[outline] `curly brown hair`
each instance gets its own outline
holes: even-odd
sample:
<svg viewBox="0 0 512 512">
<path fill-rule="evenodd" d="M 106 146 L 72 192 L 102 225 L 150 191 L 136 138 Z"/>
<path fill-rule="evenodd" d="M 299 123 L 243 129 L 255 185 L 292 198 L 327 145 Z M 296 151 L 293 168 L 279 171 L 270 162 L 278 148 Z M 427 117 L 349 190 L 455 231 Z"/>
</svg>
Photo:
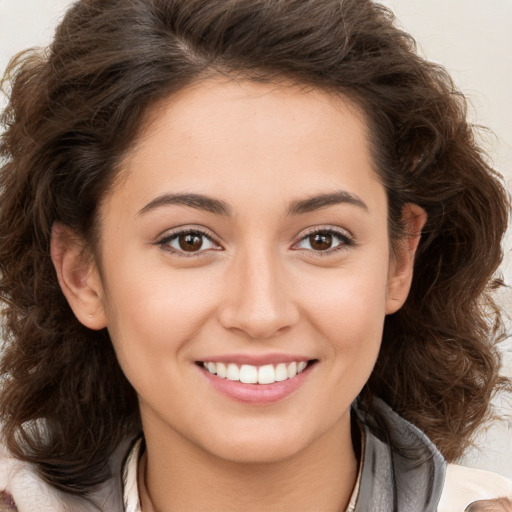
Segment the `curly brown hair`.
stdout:
<svg viewBox="0 0 512 512">
<path fill-rule="evenodd" d="M 505 190 L 476 141 L 473 128 L 466 120 L 466 102 L 443 68 L 418 57 L 413 38 L 396 27 L 391 11 L 368 0 L 80 0 L 68 11 L 47 51 L 28 51 L 14 58 L 6 73 L 11 99 L 2 116 L 0 195 L 0 297 L 5 303 L 5 343 L 0 369 L 2 380 L 0 411 L 6 444 L 16 457 L 36 464 L 42 476 L 55 486 L 79 495 L 108 478 L 108 457 L 126 436 L 141 429 L 136 396 L 120 369 L 107 332 L 89 330 L 77 321 L 61 292 L 50 256 L 51 227 L 58 220 L 95 246 L 98 205 L 112 185 L 120 161 L 136 137 L 149 106 L 212 73 L 261 81 L 303 84 L 348 97 L 366 114 L 376 168 L 388 193 L 390 234 L 399 237 L 402 205 L 415 202 L 428 212 L 428 222 L 418 251 L 410 296 L 400 311 L 386 318 L 381 353 L 371 378 L 360 397 L 361 405 L 371 410 L 372 397 L 380 397 L 429 435 L 449 461 L 461 455 L 476 428 L 488 417 L 491 397 L 508 382 L 499 376 L 500 358 L 497 343 L 504 334 L 499 314 L 491 297 L 492 279 L 502 257 L 500 243 L 506 228 L 509 204 Z"/>
</svg>

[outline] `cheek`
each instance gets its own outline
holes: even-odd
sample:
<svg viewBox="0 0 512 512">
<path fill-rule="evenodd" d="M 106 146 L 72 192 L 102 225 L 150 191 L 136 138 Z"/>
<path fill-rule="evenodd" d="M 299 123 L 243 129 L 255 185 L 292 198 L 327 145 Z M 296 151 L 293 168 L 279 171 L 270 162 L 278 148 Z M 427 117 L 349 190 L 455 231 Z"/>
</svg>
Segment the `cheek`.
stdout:
<svg viewBox="0 0 512 512">
<path fill-rule="evenodd" d="M 340 334 L 340 337 L 355 342 L 354 336 L 362 339 L 375 336 L 375 328 L 380 333 L 385 313 L 386 300 L 387 268 L 382 266 L 381 270 L 374 268 L 357 269 L 353 267 L 334 272 L 315 286 L 313 282 L 308 287 L 307 301 L 308 305 L 305 309 L 309 311 L 312 319 L 316 318 L 317 328 Z"/>
<path fill-rule="evenodd" d="M 150 404 L 158 410 L 190 408 L 190 415 L 200 418 L 201 411 L 193 412 L 194 408 L 190 406 L 190 390 L 186 377 L 190 375 L 193 349 L 197 346 L 197 335 L 211 316 L 211 294 L 201 292 L 189 280 L 181 281 L 177 275 L 172 280 L 160 275 L 159 280 L 147 275 L 133 278 L 128 282 L 122 280 L 111 286 L 109 293 L 109 302 L 114 306 L 110 309 L 108 330 L 121 368 L 143 403 Z M 162 392 L 170 389 L 174 390 L 172 394 Z"/>
<path fill-rule="evenodd" d="M 106 291 L 108 329 L 122 366 L 145 365 L 149 367 L 164 364 L 165 360 L 185 359 L 189 350 L 194 347 L 191 341 L 198 330 L 210 316 L 215 295 L 211 280 L 206 279 L 197 272 L 177 272 L 160 265 L 148 265 L 126 255 L 112 260 L 117 262 L 104 272 L 108 276 Z"/>
<path fill-rule="evenodd" d="M 328 364 L 332 365 L 333 372 L 338 376 L 338 386 L 346 386 L 349 381 L 354 388 L 354 393 L 357 395 L 371 373 L 379 352 L 385 315 L 387 275 L 387 266 L 377 264 L 372 267 L 358 268 L 354 266 L 334 272 L 329 278 L 323 280 L 321 286 L 308 286 L 307 302 L 303 309 L 308 318 L 307 326 L 313 327 L 311 335 L 317 338 L 322 351 L 320 355 Z"/>
</svg>

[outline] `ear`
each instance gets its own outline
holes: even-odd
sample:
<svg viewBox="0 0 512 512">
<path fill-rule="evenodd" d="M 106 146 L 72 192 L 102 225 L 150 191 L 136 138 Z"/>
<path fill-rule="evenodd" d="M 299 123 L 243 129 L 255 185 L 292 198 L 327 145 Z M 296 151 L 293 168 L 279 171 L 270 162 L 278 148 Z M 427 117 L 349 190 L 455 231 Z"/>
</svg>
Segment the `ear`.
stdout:
<svg viewBox="0 0 512 512">
<path fill-rule="evenodd" d="M 69 228 L 59 223 L 54 223 L 52 230 L 51 243 L 50 247 L 52 260 L 55 268 L 60 286 L 69 304 L 78 320 L 85 326 L 91 329 L 98 330 L 106 327 L 106 321 L 103 288 L 99 273 L 93 257 L 87 255 L 84 242 Z"/>
<path fill-rule="evenodd" d="M 415 204 L 409 203 L 402 208 L 403 237 L 396 242 L 396 247 L 391 259 L 389 272 L 386 302 L 386 314 L 391 314 L 396 312 L 404 303 L 408 295 L 412 281 L 415 255 L 421 236 L 421 231 L 427 220 L 427 215 L 424 209 Z"/>
</svg>

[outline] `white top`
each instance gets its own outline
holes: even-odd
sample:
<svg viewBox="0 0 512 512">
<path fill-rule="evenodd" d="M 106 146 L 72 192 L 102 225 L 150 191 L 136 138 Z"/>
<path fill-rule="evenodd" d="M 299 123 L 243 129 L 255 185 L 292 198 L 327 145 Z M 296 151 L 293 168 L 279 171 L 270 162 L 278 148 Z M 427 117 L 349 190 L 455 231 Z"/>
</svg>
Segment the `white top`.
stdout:
<svg viewBox="0 0 512 512">
<path fill-rule="evenodd" d="M 499 498 L 508 498 L 511 502 L 511 510 L 512 508 L 512 480 L 493 472 L 465 467 L 453 464 L 448 464 L 444 489 L 438 507 L 438 512 L 463 512 L 470 504 L 480 500 L 487 500 Z"/>
</svg>

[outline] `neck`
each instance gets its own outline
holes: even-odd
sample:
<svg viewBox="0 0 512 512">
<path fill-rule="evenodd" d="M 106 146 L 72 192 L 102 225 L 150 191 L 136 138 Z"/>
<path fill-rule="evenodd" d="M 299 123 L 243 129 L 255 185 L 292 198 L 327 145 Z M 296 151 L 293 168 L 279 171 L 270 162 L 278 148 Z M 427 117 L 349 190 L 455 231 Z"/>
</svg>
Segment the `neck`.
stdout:
<svg viewBox="0 0 512 512">
<path fill-rule="evenodd" d="M 221 459 L 192 446 L 180 436 L 163 443 L 157 442 L 146 431 L 146 449 L 139 468 L 139 487 L 143 512 L 171 512 L 183 510 L 207 510 L 211 512 L 224 512 L 228 510 L 242 510 L 250 512 L 292 510 L 299 512 L 318 510 L 329 512 L 341 512 L 346 509 L 356 480 L 358 463 L 352 446 L 349 414 L 347 418 L 305 449 L 285 460 L 262 463 L 240 463 Z"/>
</svg>

